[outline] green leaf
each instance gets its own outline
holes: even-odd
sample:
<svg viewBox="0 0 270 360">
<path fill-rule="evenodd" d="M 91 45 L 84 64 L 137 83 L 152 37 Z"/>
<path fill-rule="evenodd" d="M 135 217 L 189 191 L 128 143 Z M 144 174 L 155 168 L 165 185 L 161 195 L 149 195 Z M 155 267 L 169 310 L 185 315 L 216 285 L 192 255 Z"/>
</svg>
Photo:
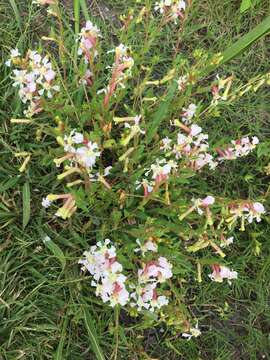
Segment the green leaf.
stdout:
<svg viewBox="0 0 270 360">
<path fill-rule="evenodd" d="M 87 4 L 85 0 L 80 0 L 80 3 L 82 11 L 86 20 L 89 20 L 90 19 L 88 11 Z"/>
<path fill-rule="evenodd" d="M 68 318 L 66 315 L 63 324 L 61 335 L 61 337 L 58 345 L 57 350 L 53 358 L 53 360 L 60 360 L 64 359 L 63 353 L 64 343 L 65 343 L 66 331 L 68 323 Z"/>
<path fill-rule="evenodd" d="M 270 16 L 269 16 L 259 24 L 252 30 L 242 37 L 235 43 L 224 51 L 222 55 L 223 55 L 223 60 L 222 58 L 221 64 L 224 64 L 240 54 L 243 51 L 265 35 L 270 32 Z"/>
<path fill-rule="evenodd" d="M 83 311 L 84 315 L 84 319 L 88 334 L 91 345 L 91 349 L 94 353 L 96 355 L 96 359 L 99 360 L 105 360 L 105 358 L 99 345 L 95 329 L 94 323 L 90 315 L 90 314 L 86 308 L 84 308 Z"/>
<path fill-rule="evenodd" d="M 30 189 L 29 184 L 28 182 L 24 184 L 23 189 L 23 230 L 26 227 L 30 219 Z"/>
<path fill-rule="evenodd" d="M 174 97 L 177 87 L 177 82 L 173 81 L 172 85 L 170 86 L 166 97 L 164 101 L 162 101 L 150 124 L 149 123 L 149 128 L 147 132 L 147 135 L 146 140 L 148 144 L 151 142 L 161 123 L 166 117 L 172 101 Z"/>
<path fill-rule="evenodd" d="M 15 17 L 16 20 L 19 27 L 21 28 L 22 23 L 21 22 L 21 18 L 17 5 L 15 0 L 9 0 L 11 6 L 13 10 Z"/>
<path fill-rule="evenodd" d="M 251 0 L 242 0 L 241 6 L 240 8 L 240 12 L 242 13 L 249 9 L 251 6 L 252 5 Z"/>
<path fill-rule="evenodd" d="M 75 28 L 75 34 L 77 35 L 79 33 L 80 23 L 80 0 L 74 0 L 73 2 L 74 12 Z"/>
<path fill-rule="evenodd" d="M 0 184 L 0 192 L 4 192 L 9 189 L 15 186 L 18 181 L 19 181 L 19 177 L 14 176 L 14 177 L 11 178 L 6 181 L 5 181 L 1 183 Z"/>
<path fill-rule="evenodd" d="M 227 48 L 221 55 L 222 59 L 218 64 L 214 65 L 210 65 L 203 69 L 201 74 L 203 77 L 208 75 L 209 73 L 213 71 L 221 65 L 223 65 L 239 55 L 245 50 L 262 37 L 270 32 L 270 16 L 268 16 L 259 24 L 253 29 L 243 36 L 237 41 L 232 45 Z"/>
<path fill-rule="evenodd" d="M 66 265 L 66 260 L 65 256 L 63 252 L 59 247 L 59 246 L 52 241 L 49 237 L 45 237 L 43 241 L 45 245 L 59 261 L 61 263 L 62 267 L 62 269 L 64 269 Z"/>
</svg>

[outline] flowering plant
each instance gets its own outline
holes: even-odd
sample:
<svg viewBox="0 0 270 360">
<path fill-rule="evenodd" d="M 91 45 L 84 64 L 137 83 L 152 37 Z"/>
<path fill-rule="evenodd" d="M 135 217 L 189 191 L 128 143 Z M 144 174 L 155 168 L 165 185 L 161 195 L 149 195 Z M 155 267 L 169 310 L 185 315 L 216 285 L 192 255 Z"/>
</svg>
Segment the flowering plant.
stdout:
<svg viewBox="0 0 270 360">
<path fill-rule="evenodd" d="M 15 48 L 6 64 L 17 67 L 10 76 L 22 102 L 29 105 L 23 114 L 33 120 L 30 124 L 38 127 L 39 137 L 54 143 L 49 149 L 50 165 L 57 173 L 51 194 L 45 194 L 40 199 L 46 218 L 61 228 L 68 222 L 77 221 L 81 232 L 96 234 L 96 239 L 89 240 L 89 247 L 77 249 L 76 258 L 82 272 L 77 276 L 86 278 L 84 287 L 89 295 L 112 307 L 121 307 L 131 317 L 140 317 L 147 323 L 167 324 L 182 334 L 183 338 L 198 337 L 201 332 L 196 318 L 179 289 L 187 281 L 222 283 L 225 278 L 230 285 L 240 277 L 228 255 L 237 231 L 260 222 L 266 212 L 262 197 L 235 198 L 216 193 L 209 184 L 214 171 L 222 171 L 233 161 L 241 161 L 243 157 L 254 156 L 259 145 L 258 137 L 244 130 L 230 140 L 212 132 L 207 123 L 222 109 L 222 105 L 234 102 L 247 92 L 269 83 L 269 74 L 252 79 L 245 85 L 234 84 L 232 77 L 224 78 L 216 77 L 210 84 L 203 99 L 201 87 L 205 79 L 203 71 L 208 64 L 220 63 L 221 57 L 196 53 L 191 64 L 176 54 L 167 73 L 159 80 L 150 80 L 153 70 L 135 64 L 138 57 L 132 45 L 120 43 L 112 50 L 102 51 L 102 30 L 88 20 L 76 37 L 76 55 L 70 64 L 72 83 L 77 88 L 73 94 L 65 87 L 67 58 L 54 60 L 61 71 L 56 72 L 48 56 L 29 50 L 24 57 Z M 188 9 L 188 2 L 163 0 L 141 15 L 153 18 L 152 14 L 159 13 L 157 29 L 178 24 L 183 26 Z M 49 122 L 39 124 L 39 117 L 43 112 L 49 116 Z M 180 320 L 175 315 L 175 310 L 181 305 L 182 310 Z M 206 185 L 201 189 L 198 185 L 198 179 L 202 179 Z M 53 1 L 38 1 L 42 4 L 54 5 Z M 224 283 L 211 286 L 228 286 Z M 56 203 L 63 205 L 56 209 Z"/>
</svg>

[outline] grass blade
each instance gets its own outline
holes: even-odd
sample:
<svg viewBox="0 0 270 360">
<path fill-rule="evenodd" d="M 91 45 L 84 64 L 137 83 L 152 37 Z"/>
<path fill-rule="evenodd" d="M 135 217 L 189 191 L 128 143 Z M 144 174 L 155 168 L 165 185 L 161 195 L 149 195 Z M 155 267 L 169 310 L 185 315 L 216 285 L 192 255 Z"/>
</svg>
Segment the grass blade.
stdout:
<svg viewBox="0 0 270 360">
<path fill-rule="evenodd" d="M 75 34 L 77 35 L 79 33 L 80 25 L 80 0 L 74 0 L 73 4 L 74 10 L 75 27 Z"/>
<path fill-rule="evenodd" d="M 265 35 L 270 32 L 270 16 L 269 16 L 259 24 L 253 29 L 245 35 L 242 37 L 235 43 L 224 51 L 222 55 L 223 55 L 223 59 L 221 63 L 222 64 L 224 64 L 231 60 L 235 57 L 237 56 L 243 51 L 250 46 L 255 42 Z"/>
<path fill-rule="evenodd" d="M 89 16 L 87 4 L 85 0 L 80 0 L 80 5 L 83 13 L 86 20 L 89 20 L 90 18 Z"/>
<path fill-rule="evenodd" d="M 56 352 L 53 358 L 53 360 L 62 360 L 64 358 L 63 353 L 64 346 L 65 342 L 66 333 L 68 322 L 68 318 L 66 315 L 63 324 L 60 341 L 59 342 Z"/>
<path fill-rule="evenodd" d="M 221 55 L 222 59 L 220 63 L 216 65 L 211 65 L 206 67 L 201 73 L 202 77 L 206 76 L 220 66 L 225 64 L 242 53 L 245 50 L 258 40 L 270 32 L 270 16 L 265 19 L 253 29 L 243 36 L 237 41 L 232 45 L 227 48 Z"/>
<path fill-rule="evenodd" d="M 252 0 L 242 0 L 241 6 L 240 8 L 240 12 L 243 13 L 250 8 L 252 4 L 251 1 Z"/>
<path fill-rule="evenodd" d="M 15 177 L 15 176 L 11 178 L 6 181 L 0 183 L 0 192 L 4 192 L 9 189 L 14 187 L 17 183 L 19 181 L 19 177 Z"/>
<path fill-rule="evenodd" d="M 28 182 L 24 184 L 23 189 L 23 230 L 26 227 L 30 219 L 30 189 L 29 184 Z"/>
<path fill-rule="evenodd" d="M 9 0 L 11 6 L 15 15 L 16 20 L 19 27 L 20 28 L 21 28 L 22 22 L 21 23 L 21 18 L 17 5 L 15 0 Z"/>
<path fill-rule="evenodd" d="M 84 319 L 87 330 L 92 347 L 91 348 L 94 353 L 95 353 L 96 357 L 97 360 L 105 360 L 105 358 L 100 347 L 98 342 L 97 337 L 94 326 L 93 325 L 93 321 L 90 315 L 90 314 L 86 308 L 85 307 L 83 311 L 84 315 Z"/>
<path fill-rule="evenodd" d="M 45 245 L 59 261 L 61 264 L 62 265 L 62 269 L 64 269 L 66 265 L 66 260 L 65 256 L 63 252 L 58 245 L 53 242 L 50 238 L 45 238 L 43 241 Z"/>
</svg>

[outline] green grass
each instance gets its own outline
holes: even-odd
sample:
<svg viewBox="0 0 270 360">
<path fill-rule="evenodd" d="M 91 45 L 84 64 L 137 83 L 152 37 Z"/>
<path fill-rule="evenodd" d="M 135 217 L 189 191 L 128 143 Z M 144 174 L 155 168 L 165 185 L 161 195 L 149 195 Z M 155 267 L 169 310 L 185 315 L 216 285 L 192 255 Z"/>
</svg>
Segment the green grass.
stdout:
<svg viewBox="0 0 270 360">
<path fill-rule="evenodd" d="M 38 126 L 11 125 L 10 118 L 21 117 L 21 105 L 9 78 L 7 68 L 0 66 L 0 147 L 1 151 L 0 168 L 0 359 L 58 359 L 80 360 L 85 359 L 113 359 L 148 360 L 153 359 L 188 360 L 211 359 L 215 360 L 270 359 L 270 280 L 269 269 L 270 263 L 269 218 L 264 218 L 263 222 L 250 227 L 246 233 L 237 232 L 235 243 L 228 257 L 239 274 L 239 279 L 230 286 L 216 286 L 209 282 L 197 283 L 192 273 L 184 290 L 180 279 L 178 292 L 193 316 L 198 318 L 202 334 L 199 338 L 188 341 L 182 339 L 179 331 L 162 326 L 147 328 L 141 325 L 137 318 L 131 318 L 123 311 L 118 314 L 95 297 L 89 285 L 90 277 L 81 277 L 77 261 L 83 251 L 98 238 L 114 234 L 111 217 L 102 220 L 109 223 L 97 231 L 94 222 L 99 223 L 103 215 L 97 204 L 91 202 L 91 210 L 97 214 L 95 218 L 89 217 L 89 222 L 79 213 L 66 222 L 49 217 L 40 205 L 41 198 L 52 192 L 57 192 L 61 187 L 55 180 L 58 171 L 51 163 L 55 145 L 48 134 L 42 133 L 42 141 L 36 141 Z M 198 176 L 189 187 L 191 194 L 199 195 L 209 191 L 219 197 L 265 199 L 265 205 L 269 210 L 269 199 L 266 195 L 270 182 L 263 169 L 269 163 L 270 105 L 269 88 L 262 88 L 256 93 L 249 93 L 230 105 L 225 104 L 219 109 L 221 113 L 201 120 L 204 130 L 214 136 L 214 142 L 229 140 L 243 134 L 256 134 L 263 143 L 258 153 L 223 166 L 219 172 Z M 221 52 L 262 21 L 267 15 L 270 9 L 268 1 L 262 1 L 250 11 L 240 15 L 240 2 L 234 1 L 205 0 L 195 1 L 179 45 L 179 57 L 182 53 L 191 60 L 194 49 L 202 49 L 211 54 Z M 151 1 L 120 0 L 92 1 L 89 14 L 102 29 L 106 49 L 118 43 L 117 37 L 132 48 L 135 62 L 149 58 L 148 66 L 153 67 L 152 77 L 159 79 L 166 75 L 175 52 L 174 45 L 178 36 L 167 27 L 162 40 L 148 29 L 148 38 L 143 42 L 141 36 L 134 37 L 134 31 L 120 32 L 118 17 L 130 8 L 138 8 Z M 39 39 L 49 33 L 52 25 L 44 12 L 24 1 L 10 2 L 0 0 L 1 53 L 0 61 L 4 63 L 10 47 L 18 46 L 22 51 L 32 47 L 43 47 L 57 54 L 54 44 L 46 44 Z M 269 71 L 269 37 L 265 37 L 230 62 L 220 67 L 217 72 L 222 75 L 234 74 L 236 78 L 245 81 L 257 75 Z M 15 154 L 22 151 L 33 152 L 32 157 L 26 172 L 18 173 L 22 162 Z M 73 44 L 73 32 L 78 30 L 78 12 L 76 7 L 75 22 L 65 35 L 68 43 Z M 73 15 L 73 1 L 66 1 L 67 22 Z M 69 118 L 78 126 L 76 116 L 69 110 L 65 115 L 60 108 L 59 115 Z M 40 122 L 45 129 L 47 122 L 54 124 L 53 119 L 46 115 L 40 115 Z M 75 105 L 80 103 L 80 94 L 68 88 Z M 174 316 L 181 318 L 183 309 L 179 306 Z M 67 68 L 67 75 L 72 83 L 73 69 Z M 48 244 L 44 239 L 47 234 L 53 240 Z M 79 22 L 84 23 L 83 11 Z M 140 93 L 135 100 L 140 104 Z M 148 97 L 154 96 L 149 89 Z M 107 65 L 107 58 L 101 66 Z M 255 253 L 259 245 L 260 253 Z M 213 78 L 212 73 L 207 80 Z"/>
</svg>

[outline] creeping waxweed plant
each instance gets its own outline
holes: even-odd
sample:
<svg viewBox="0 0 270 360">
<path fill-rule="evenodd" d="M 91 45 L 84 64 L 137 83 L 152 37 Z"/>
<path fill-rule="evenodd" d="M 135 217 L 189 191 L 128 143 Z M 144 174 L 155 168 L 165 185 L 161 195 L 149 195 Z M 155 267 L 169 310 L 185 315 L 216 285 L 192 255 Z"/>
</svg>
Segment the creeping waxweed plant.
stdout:
<svg viewBox="0 0 270 360">
<path fill-rule="evenodd" d="M 195 281 L 199 283 L 210 281 L 229 284 L 213 284 L 213 286 L 229 286 L 240 276 L 227 256 L 233 243 L 236 230 L 245 231 L 247 225 L 260 222 L 266 211 L 260 199 L 245 199 L 225 198 L 211 193 L 211 187 L 203 194 L 196 179 L 209 179 L 213 171 L 220 171 L 232 161 L 239 161 L 255 152 L 260 140 L 252 134 L 243 134 L 229 141 L 222 139 L 222 134 L 206 134 L 207 120 L 220 114 L 222 105 L 232 103 L 249 91 L 255 91 L 270 81 L 269 73 L 249 80 L 247 84 L 241 84 L 232 76 L 224 78 L 216 75 L 204 92 L 200 91 L 205 80 L 204 69 L 210 65 L 217 65 L 223 58 L 219 55 L 208 55 L 199 50 L 194 52 L 192 61 L 175 54 L 168 72 L 159 80 L 151 80 L 152 64 L 147 67 L 129 43 L 119 43 L 112 49 L 104 49 L 102 30 L 91 21 L 87 21 L 70 46 L 61 28 L 57 31 L 58 23 L 55 19 L 54 41 L 61 46 L 60 58 L 53 58 L 59 70 L 55 71 L 50 60 L 51 55 L 29 49 L 24 56 L 17 48 L 12 50 L 7 65 L 13 68 L 11 78 L 21 100 L 26 107 L 23 114 L 31 120 L 31 126 L 37 127 L 37 134 L 55 139 L 55 146 L 50 148 L 51 163 L 58 172 L 53 193 L 46 194 L 39 201 L 49 217 L 60 225 L 73 219 L 97 232 L 97 241 L 81 251 L 78 262 L 83 273 L 92 278 L 85 283 L 90 297 L 95 296 L 110 307 L 122 307 L 130 316 L 142 319 L 144 329 L 154 323 L 171 325 L 187 339 L 201 335 L 198 320 L 186 298 L 185 283 Z M 151 23 L 154 37 L 162 36 L 164 26 L 183 27 L 190 3 L 186 1 L 161 0 L 150 7 L 145 7 L 127 24 L 123 16 L 123 32 L 136 25 L 143 34 L 143 23 Z M 57 1 L 35 1 L 40 5 L 57 6 L 56 17 L 61 16 Z M 65 55 L 74 51 L 74 43 L 77 48 L 75 57 L 71 59 Z M 68 60 L 72 74 L 70 78 L 66 76 Z"/>
</svg>

